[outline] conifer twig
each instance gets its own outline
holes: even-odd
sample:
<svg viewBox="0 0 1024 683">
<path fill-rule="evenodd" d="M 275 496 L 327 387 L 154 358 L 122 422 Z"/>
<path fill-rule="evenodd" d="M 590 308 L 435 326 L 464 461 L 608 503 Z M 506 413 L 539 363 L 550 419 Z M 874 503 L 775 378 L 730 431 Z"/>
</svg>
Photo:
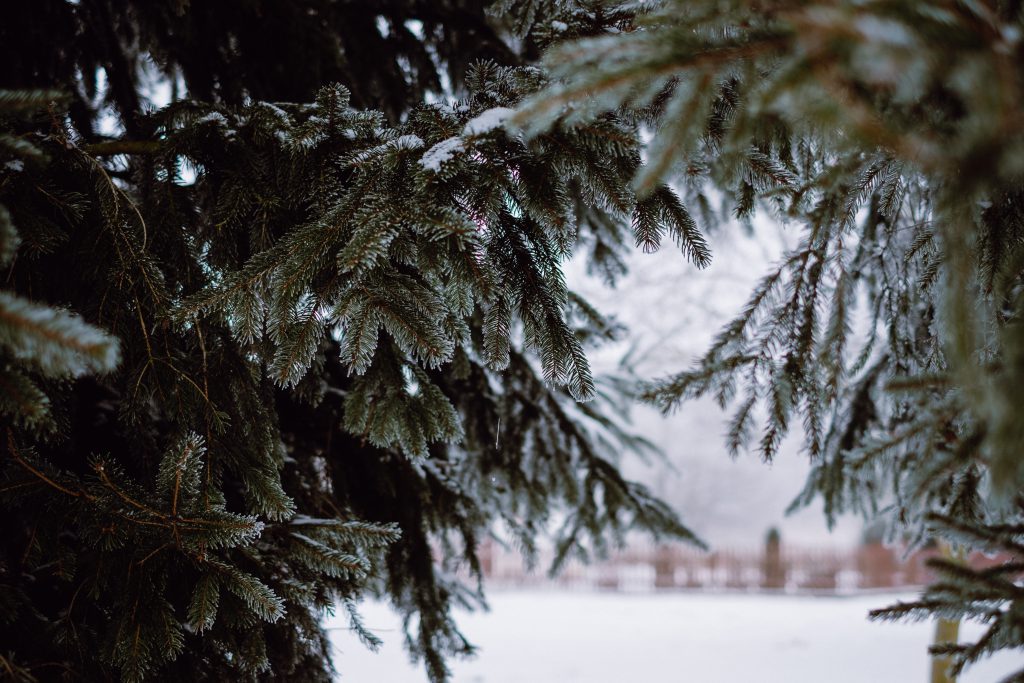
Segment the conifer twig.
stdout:
<svg viewBox="0 0 1024 683">
<path fill-rule="evenodd" d="M 9 427 L 7 431 L 9 453 L 19 464 L 22 467 L 55 489 L 73 497 L 80 497 L 84 495 L 88 498 L 87 494 L 83 492 L 75 492 L 59 484 L 48 477 L 39 470 L 35 468 L 21 457 L 15 443 L 12 430 Z"/>
</svg>

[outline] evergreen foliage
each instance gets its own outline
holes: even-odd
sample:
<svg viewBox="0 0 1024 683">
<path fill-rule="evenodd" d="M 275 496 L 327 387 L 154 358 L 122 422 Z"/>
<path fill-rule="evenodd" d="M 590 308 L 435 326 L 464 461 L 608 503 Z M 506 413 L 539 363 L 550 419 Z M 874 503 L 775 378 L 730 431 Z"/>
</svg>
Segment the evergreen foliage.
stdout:
<svg viewBox="0 0 1024 683">
<path fill-rule="evenodd" d="M 333 670 L 319 615 L 339 605 L 371 648 L 355 604 L 367 592 L 386 596 L 405 615 L 407 645 L 436 681 L 446 678 L 445 656 L 472 651 L 450 617 L 452 604 L 482 603 L 482 588 L 457 577 L 460 566 L 479 577 L 478 543 L 499 523 L 530 556 L 538 535 L 553 522 L 559 558 L 604 547 L 633 527 L 696 541 L 667 508 L 616 470 L 618 452 L 648 448 L 619 421 L 621 394 L 590 374 L 584 348 L 615 336 L 617 327 L 566 287 L 560 263 L 582 249 L 593 271 L 614 282 L 629 244 L 651 251 L 670 238 L 699 267 L 711 259 L 703 236 L 729 215 L 747 223 L 758 210 L 796 225 L 801 241 L 763 280 L 695 367 L 649 387 L 646 396 L 668 410 L 704 394 L 736 407 L 726 445 L 734 454 L 752 442 L 768 461 L 798 423 L 814 468 L 797 506 L 821 497 L 829 520 L 847 511 L 888 518 L 891 535 L 1007 554 L 1001 566 L 978 572 L 954 560 L 934 561 L 941 578 L 918 601 L 877 612 L 877 617 L 975 617 L 990 626 L 978 644 L 940 646 L 958 669 L 996 649 L 1024 647 L 1024 599 L 1020 587 L 1024 489 L 1019 410 L 1022 381 L 1022 10 L 1018 2 L 749 2 L 698 0 L 623 4 L 536 0 L 389 2 L 372 14 L 359 4 L 328 2 L 41 2 L 0 9 L 0 411 L 4 455 L 0 479 L 0 615 L 3 669 L 22 679 L 329 679 Z M 170 84 L 172 104 L 155 112 L 146 95 L 160 81 Z"/>
<path fill-rule="evenodd" d="M 797 507 L 821 497 L 829 521 L 848 511 L 889 518 L 892 536 L 908 533 L 917 544 L 937 538 L 959 549 L 1002 552 L 1008 559 L 995 569 L 975 571 L 954 560 L 935 560 L 940 579 L 915 603 L 876 612 L 881 619 L 908 616 L 972 617 L 989 625 L 977 644 L 938 646 L 938 652 L 953 655 L 955 671 L 996 649 L 1024 647 L 1024 595 L 1020 586 L 1024 516 L 1024 467 L 1021 410 L 1024 297 L 1022 224 L 1024 16 L 1020 2 L 888 2 L 676 2 L 652 5 L 632 30 L 560 44 L 544 60 L 556 82 L 533 98 L 514 120 L 531 133 L 598 118 L 607 110 L 651 128 L 654 138 L 633 184 L 641 197 L 653 195 L 667 177 L 681 178 L 688 207 L 709 207 L 720 198 L 722 211 L 695 211 L 708 231 L 724 212 L 747 221 L 757 209 L 790 223 L 800 232 L 799 245 L 759 283 L 741 314 L 723 329 L 695 367 L 649 386 L 646 397 L 669 411 L 685 400 L 707 395 L 736 406 L 727 441 L 733 454 L 753 441 L 765 461 L 775 457 L 782 437 L 799 424 L 813 469 Z"/>
<path fill-rule="evenodd" d="M 559 549 L 555 567 L 571 555 L 603 550 L 632 528 L 698 542 L 665 505 L 618 472 L 619 453 L 651 448 L 622 425 L 620 392 L 591 374 L 584 348 L 614 337 L 618 328 L 566 287 L 560 264 L 578 248 L 588 248 L 594 268 L 614 279 L 627 241 L 653 246 L 668 234 L 697 262 L 707 262 L 706 246 L 677 195 L 665 185 L 640 202 L 627 184 L 640 167 L 640 145 L 633 125 L 610 116 L 524 140 L 501 126 L 523 97 L 546 84 L 543 72 L 525 65 L 548 39 L 553 18 L 569 12 L 579 33 L 600 31 L 623 17 L 542 4 L 487 18 L 473 3 L 390 3 L 377 18 L 356 5 L 317 1 L 262 3 L 101 2 L 6 3 L 0 13 L 0 252 L 4 275 L 0 300 L 0 367 L 3 455 L 0 473 L 0 669 L 21 680 L 330 680 L 334 670 L 320 616 L 339 605 L 369 647 L 379 642 L 360 622 L 355 603 L 367 593 L 387 597 L 406 618 L 406 644 L 435 681 L 446 679 L 445 657 L 473 651 L 450 617 L 455 604 L 483 604 L 477 545 L 498 526 L 530 556 L 548 527 Z M 171 84 L 172 103 L 154 111 L 145 94 L 160 80 Z"/>
</svg>

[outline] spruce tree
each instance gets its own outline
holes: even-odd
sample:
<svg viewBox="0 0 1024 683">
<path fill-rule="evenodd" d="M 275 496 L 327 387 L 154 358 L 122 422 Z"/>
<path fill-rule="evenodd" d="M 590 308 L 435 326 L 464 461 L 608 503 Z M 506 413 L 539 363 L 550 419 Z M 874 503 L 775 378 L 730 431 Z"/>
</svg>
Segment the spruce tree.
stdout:
<svg viewBox="0 0 1024 683">
<path fill-rule="evenodd" d="M 450 619 L 450 605 L 482 598 L 448 571 L 462 564 L 478 575 L 476 544 L 499 521 L 527 552 L 557 511 L 559 560 L 637 528 L 693 539 L 668 509 L 616 471 L 616 452 L 646 447 L 616 420 L 615 394 L 590 376 L 583 347 L 614 336 L 616 328 L 566 287 L 559 264 L 584 249 L 594 270 L 614 282 L 629 241 L 650 251 L 669 237 L 699 266 L 710 260 L 702 235 L 728 215 L 743 221 L 759 210 L 795 224 L 803 237 L 694 368 L 650 387 L 647 396 L 667 409 L 707 393 L 737 407 L 726 446 L 735 452 L 754 439 L 766 460 L 798 420 L 814 467 L 799 505 L 821 496 L 829 519 L 848 511 L 888 517 L 892 535 L 998 552 L 1012 559 L 982 572 L 951 559 L 934 561 L 941 578 L 918 602 L 878 612 L 879 617 L 976 617 L 990 626 L 979 643 L 939 647 L 959 668 L 996 649 L 1024 647 L 1024 601 L 1019 584 L 1024 524 L 1019 419 L 1021 10 L 1019 3 L 883 2 L 516 2 L 388 2 L 375 10 L 334 2 L 8 2 L 0 19 L 0 205 L 0 346 L 4 440 L 0 598 L 4 669 L 23 678 L 328 678 L 332 667 L 318 614 L 338 604 L 362 634 L 354 602 L 367 592 L 385 595 L 407 616 L 407 645 L 442 680 L 445 656 L 471 649 Z M 153 80 L 171 83 L 172 105 L 150 112 L 144 96 Z"/>
<path fill-rule="evenodd" d="M 618 472 L 620 452 L 650 450 L 620 419 L 621 393 L 590 373 L 584 348 L 616 336 L 618 328 L 567 287 L 560 265 L 577 249 L 587 249 L 594 269 L 613 279 L 622 269 L 621 252 L 636 235 L 669 234 L 700 264 L 707 250 L 676 193 L 664 185 L 640 202 L 628 184 L 642 163 L 638 138 L 631 123 L 610 116 L 526 139 L 501 127 L 521 100 L 546 82 L 531 62 L 565 20 L 592 35 L 624 24 L 629 15 L 568 4 L 515 5 L 487 14 L 473 2 L 389 2 L 374 16 L 363 6 L 329 2 L 45 2 L 5 3 L 0 13 L 0 367 L 3 456 L 0 472 L 0 669 L 19 680 L 331 680 L 334 670 L 320 616 L 341 608 L 370 648 L 379 641 L 361 625 L 356 602 L 365 595 L 382 595 L 404 615 L 406 644 L 435 681 L 446 679 L 445 658 L 473 651 L 450 616 L 453 605 L 483 603 L 477 545 L 496 529 L 531 556 L 540 535 L 550 533 L 558 549 L 556 566 L 572 555 L 601 552 L 632 528 L 697 542 L 669 508 Z M 154 110 L 147 94 L 163 83 L 171 92 L 171 104 Z"/>
<path fill-rule="evenodd" d="M 631 181 L 640 199 L 657 196 L 667 178 L 677 179 L 703 232 L 728 216 L 746 222 L 758 210 L 793 226 L 801 242 L 761 281 L 738 316 L 723 328 L 696 366 L 648 386 L 645 397 L 667 411 L 694 397 L 711 396 L 734 409 L 726 445 L 733 454 L 749 445 L 771 462 L 784 436 L 798 425 L 813 469 L 796 507 L 821 498 L 829 524 L 842 512 L 887 518 L 892 538 L 910 537 L 912 548 L 937 539 L 953 549 L 931 563 L 939 578 L 918 600 L 873 612 L 875 618 L 975 618 L 988 626 L 977 643 L 938 643 L 932 651 L 951 657 L 952 673 L 998 649 L 1024 649 L 1024 461 L 1022 457 L 1024 262 L 1022 195 L 1024 172 L 1024 13 L 1020 2 L 868 1 L 747 3 L 673 0 L 654 4 L 627 31 L 560 44 L 544 60 L 554 81 L 515 117 L 531 133 L 614 115 L 653 131 L 646 162 Z M 1004 562 L 981 571 L 957 560 L 972 551 L 1003 553 Z"/>
</svg>

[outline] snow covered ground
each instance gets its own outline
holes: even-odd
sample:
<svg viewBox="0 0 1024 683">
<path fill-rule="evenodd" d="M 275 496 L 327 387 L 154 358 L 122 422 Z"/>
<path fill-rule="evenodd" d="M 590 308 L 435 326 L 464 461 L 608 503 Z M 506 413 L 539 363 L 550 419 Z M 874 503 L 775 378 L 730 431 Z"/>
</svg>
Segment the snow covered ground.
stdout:
<svg viewBox="0 0 1024 683">
<path fill-rule="evenodd" d="M 868 623 L 866 612 L 905 596 L 878 595 L 844 598 L 719 594 L 616 594 L 531 591 L 491 593 L 491 613 L 459 615 L 464 634 L 481 649 L 477 658 L 452 664 L 454 683 L 653 683 L 657 682 L 724 683 L 755 681 L 762 683 L 927 683 L 929 666 L 926 650 L 934 625 Z M 353 683 L 425 683 L 422 667 L 411 665 L 404 653 L 399 620 L 383 604 L 371 603 L 361 608 L 367 624 L 386 641 L 379 654 L 368 652 L 349 631 L 344 619 L 329 619 L 341 681 Z M 959 683 L 996 683 L 1002 676 L 1024 666 L 1024 653 L 1004 653 L 969 670 Z M 969 623 L 962 631 L 962 639 L 978 636 L 981 627 Z"/>
</svg>

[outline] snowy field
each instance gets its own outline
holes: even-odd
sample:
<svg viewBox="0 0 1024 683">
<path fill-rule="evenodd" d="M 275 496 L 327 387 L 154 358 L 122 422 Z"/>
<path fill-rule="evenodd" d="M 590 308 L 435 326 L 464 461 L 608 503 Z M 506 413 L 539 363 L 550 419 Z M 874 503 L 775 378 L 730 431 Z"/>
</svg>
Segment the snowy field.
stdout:
<svg viewBox="0 0 1024 683">
<path fill-rule="evenodd" d="M 822 598 L 790 596 L 679 594 L 620 594 L 492 591 L 490 613 L 459 615 L 464 634 L 481 649 L 476 659 L 452 663 L 454 683 L 647 683 L 651 682 L 724 683 L 755 681 L 759 683 L 927 683 L 929 662 L 926 653 L 933 624 L 879 624 L 866 621 L 867 610 L 889 604 L 901 596 L 879 595 L 851 598 Z M 400 622 L 385 605 L 369 603 L 361 608 L 367 624 L 386 641 L 379 654 L 370 653 L 353 637 L 342 619 L 330 619 L 337 664 L 345 683 L 424 683 L 427 679 L 421 668 L 409 664 L 401 646 Z M 1024 665 L 1024 653 L 1006 653 L 977 665 L 962 677 L 959 683 L 992 683 Z M 975 637 L 981 629 L 968 623 L 961 637 Z"/>
</svg>

